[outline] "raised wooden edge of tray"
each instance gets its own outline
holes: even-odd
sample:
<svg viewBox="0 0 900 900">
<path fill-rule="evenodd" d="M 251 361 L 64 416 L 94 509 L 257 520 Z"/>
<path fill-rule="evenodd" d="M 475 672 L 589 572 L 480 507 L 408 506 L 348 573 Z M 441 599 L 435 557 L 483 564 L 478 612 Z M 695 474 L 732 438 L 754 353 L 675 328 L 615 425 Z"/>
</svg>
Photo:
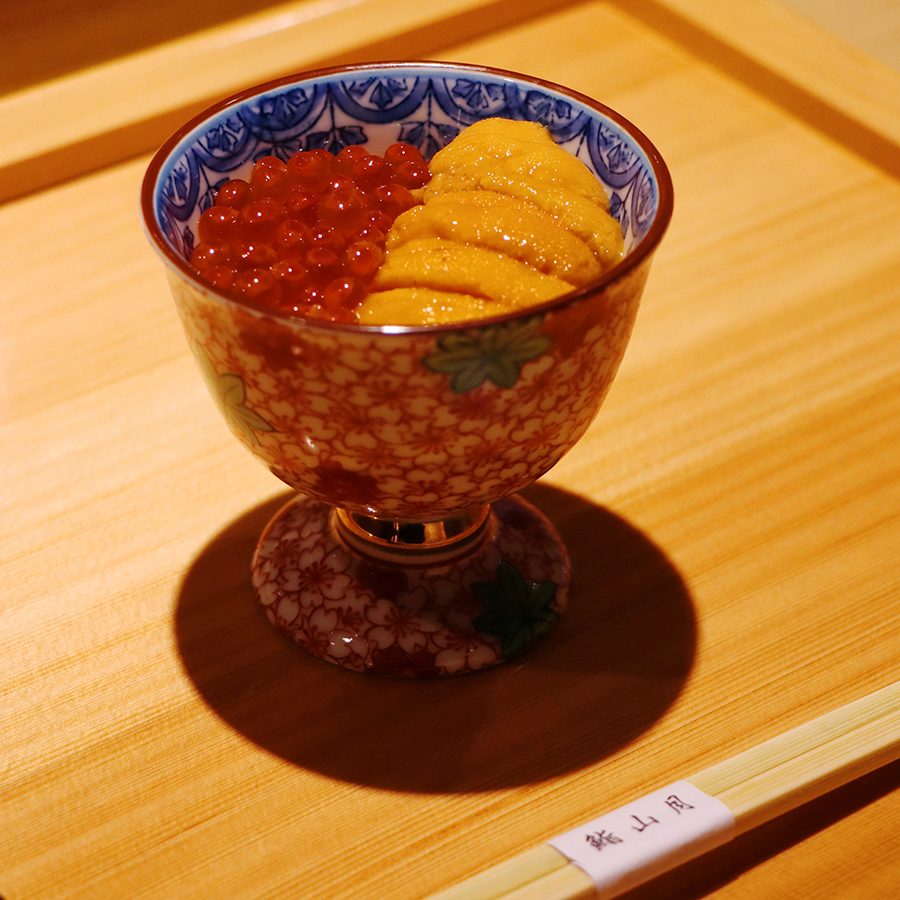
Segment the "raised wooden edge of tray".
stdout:
<svg viewBox="0 0 900 900">
<path fill-rule="evenodd" d="M 179 124 L 211 102 L 246 85 L 293 72 L 330 64 L 430 56 L 457 44 L 573 4 L 573 0 L 438 0 L 414 5 L 406 0 L 318 0 L 288 3 L 1 97 L 0 110 L 6 137 L 0 146 L 0 201 L 10 200 L 152 150 Z M 742 81 L 895 177 L 900 177 L 900 74 L 771 0 L 747 4 L 737 0 L 612 0 L 620 9 Z"/>
<path fill-rule="evenodd" d="M 613 0 L 624 10 L 784 108 L 791 114 L 858 154 L 896 178 L 900 178 L 900 73 L 775 0 L 754 0 L 753 4 L 734 0 Z"/>
<path fill-rule="evenodd" d="M 406 0 L 297 0 L 287 3 L 0 97 L 0 117 L 5 124 L 5 140 L 0 143 L 0 201 L 12 199 L 155 149 L 176 127 L 211 103 L 245 87 L 287 74 L 335 64 L 428 56 L 450 46 L 572 4 L 575 0 L 430 0 L 426 3 L 411 3 Z"/>
</svg>

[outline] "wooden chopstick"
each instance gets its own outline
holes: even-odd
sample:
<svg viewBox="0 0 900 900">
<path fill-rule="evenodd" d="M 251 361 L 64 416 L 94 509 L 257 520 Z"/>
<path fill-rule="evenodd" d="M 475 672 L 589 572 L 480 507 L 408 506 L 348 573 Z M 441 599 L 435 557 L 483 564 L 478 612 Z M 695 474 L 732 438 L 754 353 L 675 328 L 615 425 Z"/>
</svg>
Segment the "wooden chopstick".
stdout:
<svg viewBox="0 0 900 900">
<path fill-rule="evenodd" d="M 688 777 L 686 781 L 726 804 L 735 817 L 734 837 L 898 759 L 900 755 L 900 682 L 897 682 Z M 589 876 L 548 844 L 540 844 L 433 896 L 430 900 L 570 900 L 597 895 Z M 673 866 L 687 861 L 687 857 L 674 861 Z"/>
</svg>

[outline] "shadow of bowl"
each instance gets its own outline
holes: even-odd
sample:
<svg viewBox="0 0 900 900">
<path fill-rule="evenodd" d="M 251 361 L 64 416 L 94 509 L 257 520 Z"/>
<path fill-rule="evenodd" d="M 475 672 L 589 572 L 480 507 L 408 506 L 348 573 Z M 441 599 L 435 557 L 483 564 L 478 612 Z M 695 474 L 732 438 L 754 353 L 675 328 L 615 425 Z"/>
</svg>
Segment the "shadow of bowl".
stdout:
<svg viewBox="0 0 900 900">
<path fill-rule="evenodd" d="M 597 762 L 633 740 L 663 716 L 684 685 L 693 664 L 697 636 L 693 608 L 682 579 L 664 553 L 643 534 L 610 511 L 549 485 L 535 485 L 522 493 L 549 515 L 566 543 L 574 566 L 572 603 L 556 630 L 538 647 L 513 663 L 467 677 L 421 682 L 360 676 L 317 661 L 275 632 L 258 609 L 249 578 L 250 559 L 260 531 L 285 500 L 284 494 L 250 511 L 222 530 L 197 556 L 182 582 L 173 624 L 184 669 L 209 707 L 226 723 L 260 747 L 295 764 L 347 782 L 410 792 L 476 792 L 538 782 Z"/>
</svg>

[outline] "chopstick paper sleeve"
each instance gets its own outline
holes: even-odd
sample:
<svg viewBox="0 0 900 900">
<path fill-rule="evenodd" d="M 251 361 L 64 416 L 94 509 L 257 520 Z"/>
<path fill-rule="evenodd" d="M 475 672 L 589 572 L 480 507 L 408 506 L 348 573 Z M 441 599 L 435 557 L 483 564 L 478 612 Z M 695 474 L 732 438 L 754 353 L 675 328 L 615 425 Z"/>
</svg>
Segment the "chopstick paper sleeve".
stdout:
<svg viewBox="0 0 900 900">
<path fill-rule="evenodd" d="M 688 781 L 682 779 L 550 840 L 549 844 L 588 874 L 599 891 L 624 891 L 670 869 L 674 864 L 686 861 L 730 840 L 734 833 L 735 820 L 731 811 L 723 802 L 705 793 Z"/>
</svg>

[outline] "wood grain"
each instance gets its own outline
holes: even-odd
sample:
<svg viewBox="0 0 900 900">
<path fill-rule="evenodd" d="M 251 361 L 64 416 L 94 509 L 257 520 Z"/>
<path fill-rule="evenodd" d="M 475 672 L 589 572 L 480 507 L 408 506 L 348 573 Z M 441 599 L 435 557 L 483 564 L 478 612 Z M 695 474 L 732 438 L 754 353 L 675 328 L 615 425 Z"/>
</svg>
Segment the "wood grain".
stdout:
<svg viewBox="0 0 900 900">
<path fill-rule="evenodd" d="M 786 0 L 786 5 L 802 16 L 813 20 L 821 27 L 838 35 L 857 46 L 870 56 L 880 60 L 900 71 L 900 7 L 892 0 L 865 0 L 855 3 L 851 9 L 840 0 Z"/>
<path fill-rule="evenodd" d="M 689 776 L 684 780 L 725 804 L 734 819 L 729 841 L 880 768 L 896 763 L 900 757 L 900 682 L 894 683 Z M 496 865 L 459 884 L 433 895 L 429 900 L 571 900 L 596 893 L 590 874 L 546 842 Z M 617 896 L 658 876 L 663 871 L 659 860 L 632 859 L 632 867 L 611 885 L 598 892 L 605 897 Z M 689 844 L 665 863 L 667 869 L 679 868 L 698 855 L 698 848 Z M 586 826 L 580 822 L 575 828 L 584 832 Z M 604 816 L 612 810 L 599 811 Z"/>
<path fill-rule="evenodd" d="M 565 6 L 567 0 L 436 0 L 414 5 L 405 0 L 296 0 L 172 39 L 160 45 L 133 52 L 0 97 L 0 116 L 5 126 L 5 139 L 0 145 L 0 200 L 10 199 L 154 149 L 176 128 L 212 102 L 246 87 L 287 74 L 330 65 L 363 61 L 420 58 L 473 36 Z"/>
<path fill-rule="evenodd" d="M 31 0 L 27 3 L 7 3 L 0 5 L 0 44 L 3 50 L 4 65 L 0 71 L 0 94 L 23 89 L 144 49 L 150 48 L 247 14 L 246 0 L 191 0 L 190 4 L 175 0 L 159 0 L 152 4 L 137 4 L 131 0 Z M 276 5 L 275 0 L 254 3 L 255 10 Z"/>
<path fill-rule="evenodd" d="M 900 134 L 900 100 L 891 85 L 898 75 L 894 70 L 844 41 L 839 34 L 826 31 L 811 21 L 796 15 L 778 0 L 756 0 L 751 4 L 718 3 L 713 0 L 640 0 L 631 7 L 638 9 L 646 20 L 665 15 L 669 32 L 677 31 L 683 40 L 686 26 L 693 26 L 710 49 L 717 40 L 721 52 L 741 55 L 787 85 L 795 86 L 823 104 L 842 111 L 855 123 L 867 125 L 873 132 L 896 144 Z"/>
<path fill-rule="evenodd" d="M 519 665 L 456 683 L 420 684 L 359 680 L 306 659 L 277 637 L 255 610 L 246 569 L 256 536 L 285 493 L 227 434 L 193 369 L 157 262 L 140 232 L 136 197 L 146 157 L 117 165 L 0 207 L 2 490 L 0 649 L 0 891 L 6 897 L 417 897 L 442 888 L 675 776 L 708 766 L 897 679 L 900 510 L 900 252 L 893 227 L 900 211 L 900 187 L 885 169 L 726 67 L 718 68 L 663 25 L 611 3 L 591 1 L 444 46 L 441 56 L 532 72 L 593 94 L 641 125 L 667 158 L 676 186 L 676 217 L 656 260 L 630 349 L 603 411 L 584 439 L 529 495 L 560 527 L 576 564 L 577 600 L 555 636 Z M 746 840 L 670 883 L 666 896 L 888 896 L 897 883 L 896 770 Z"/>
<path fill-rule="evenodd" d="M 896 153 L 900 134 L 900 74 L 837 37 L 794 15 L 774 0 L 737 5 L 679 0 L 633 0 L 626 8 L 703 59 L 782 106 L 794 119 L 808 124 L 883 169 L 894 178 L 900 177 L 900 154 Z"/>
</svg>

